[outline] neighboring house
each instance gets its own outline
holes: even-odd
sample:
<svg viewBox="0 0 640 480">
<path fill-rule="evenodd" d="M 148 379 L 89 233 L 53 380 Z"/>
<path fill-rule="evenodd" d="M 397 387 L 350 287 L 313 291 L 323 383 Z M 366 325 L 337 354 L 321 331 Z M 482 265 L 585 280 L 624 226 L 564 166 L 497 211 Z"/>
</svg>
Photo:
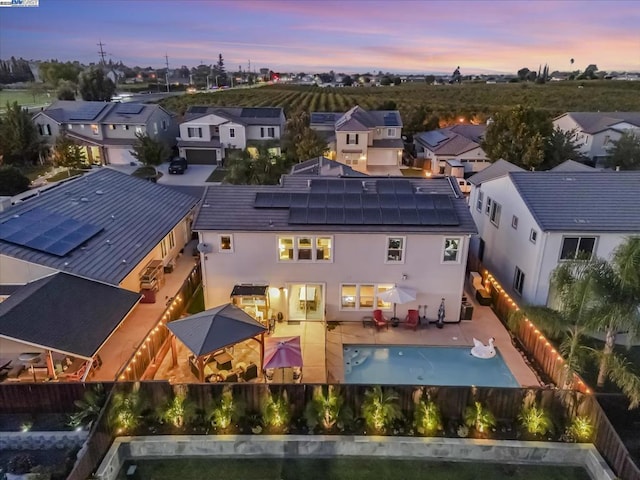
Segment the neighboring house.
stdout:
<svg viewBox="0 0 640 480">
<path fill-rule="evenodd" d="M 424 168 L 435 174 L 445 174 L 447 161 L 458 161 L 464 168 L 465 175 L 480 171 L 489 166 L 490 162 L 482 148 L 481 143 L 486 130 L 486 125 L 456 125 L 451 127 L 424 132 L 414 135 L 414 142 L 417 158 L 424 159 L 425 164 Z"/>
<path fill-rule="evenodd" d="M 316 157 L 293 165 L 290 172 L 291 175 L 312 175 L 338 177 L 365 177 L 368 175 L 357 171 L 348 166 L 325 157 Z"/>
<path fill-rule="evenodd" d="M 601 170 L 585 164 L 572 160 L 567 160 L 562 163 L 549 170 L 551 171 L 556 172 L 593 172 Z"/>
<path fill-rule="evenodd" d="M 12 357 L 19 352 L 56 352 L 90 360 L 141 298 L 140 293 L 146 294 L 145 303 L 155 303 L 155 293 L 162 285 L 164 273 L 172 271 L 175 261 L 191 238 L 191 229 L 198 198 L 109 169 L 104 168 L 57 186 L 16 204 L 0 213 L 0 295 L 5 299 L 0 305 L 0 358 Z"/>
<path fill-rule="evenodd" d="M 221 107 L 191 106 L 185 114 L 185 121 L 181 123 L 179 128 L 180 134 L 178 141 L 179 154 L 193 164 L 217 164 L 222 163 L 226 156 L 226 151 L 230 149 L 255 149 L 260 146 L 267 147 L 272 155 L 281 155 L 280 141 L 284 134 L 286 119 L 282 108 L 264 107 Z"/>
<path fill-rule="evenodd" d="M 566 132 L 576 130 L 577 136 L 576 144 L 579 148 L 578 151 L 585 157 L 590 159 L 597 167 L 608 157 L 608 151 L 612 146 L 612 142 L 618 140 L 624 131 L 633 130 L 640 135 L 640 112 L 568 112 L 552 120 L 554 127 Z"/>
<path fill-rule="evenodd" d="M 347 112 L 343 114 L 332 112 L 312 112 L 310 118 L 310 127 L 326 136 L 332 131 L 335 133 L 335 140 L 330 146 L 331 152 L 330 157 L 359 171 L 366 172 L 368 167 L 375 166 L 400 166 L 404 146 L 402 138 L 402 122 L 400 113 L 396 110 L 367 111 L 356 105 Z"/>
<path fill-rule="evenodd" d="M 49 145 L 53 145 L 60 132 L 64 130 L 68 136 L 84 147 L 88 163 L 102 165 L 127 165 L 136 160 L 131 153 L 137 134 L 146 134 L 150 137 L 164 141 L 170 147 L 174 147 L 177 128 L 174 115 L 158 105 L 133 103 L 70 101 L 57 101 L 34 115 L 33 120 L 41 136 Z"/>
<path fill-rule="evenodd" d="M 554 269 L 562 262 L 579 254 L 607 259 L 628 235 L 640 235 L 640 172 L 582 171 L 531 172 L 508 170 L 504 164 L 495 164 L 469 179 L 474 186 L 470 198 L 470 208 L 479 231 L 479 239 L 471 248 L 471 255 L 478 257 L 508 292 L 524 304 L 545 305 L 552 303 L 550 291 L 550 277 Z"/>
<path fill-rule="evenodd" d="M 380 293 L 397 285 L 415 289 L 418 298 L 413 302 L 398 306 L 397 316 L 404 318 L 408 309 L 428 305 L 427 317 L 435 320 L 442 297 L 446 302 L 447 320 L 459 321 L 469 239 L 477 232 L 465 201 L 449 179 L 334 178 L 290 175 L 283 177 L 280 186 L 261 186 L 221 185 L 208 187 L 193 228 L 199 233 L 205 304 L 209 308 L 232 300 L 263 321 L 274 317 L 294 321 L 361 321 L 379 307 L 391 318 L 394 306 L 377 298 Z"/>
</svg>

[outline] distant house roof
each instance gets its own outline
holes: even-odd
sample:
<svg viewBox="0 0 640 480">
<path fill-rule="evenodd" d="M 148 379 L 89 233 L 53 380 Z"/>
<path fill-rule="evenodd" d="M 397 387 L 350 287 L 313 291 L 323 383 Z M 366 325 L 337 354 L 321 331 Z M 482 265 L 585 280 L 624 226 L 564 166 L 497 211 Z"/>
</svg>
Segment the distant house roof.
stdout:
<svg viewBox="0 0 640 480">
<path fill-rule="evenodd" d="M 375 110 L 367 111 L 359 106 L 355 106 L 345 113 L 327 112 L 312 112 L 310 116 L 310 127 L 335 125 L 335 131 L 367 131 L 374 128 L 393 127 L 402 128 L 402 120 L 399 111 L 395 110 Z"/>
<path fill-rule="evenodd" d="M 487 181 L 507 175 L 510 172 L 526 172 L 522 168 L 504 160 L 500 159 L 481 171 L 473 175 L 466 180 L 475 185 L 480 185 Z"/>
<path fill-rule="evenodd" d="M 4 224 L 30 212 L 48 212 L 59 217 L 67 217 L 72 221 L 85 223 L 100 228 L 99 232 L 65 255 L 56 255 L 0 239 L 0 254 L 111 284 L 117 286 L 196 205 L 199 199 L 166 187 L 130 176 L 108 168 L 102 168 L 39 194 L 0 213 L 0 231 Z"/>
<path fill-rule="evenodd" d="M 486 125 L 456 125 L 456 126 L 419 133 L 414 138 L 420 144 L 438 155 L 449 155 L 453 156 L 462 154 L 473 149 L 481 147 L 481 142 L 486 129 Z"/>
<path fill-rule="evenodd" d="M 159 110 L 165 111 L 168 115 L 173 115 L 158 105 L 154 104 L 107 102 L 83 101 L 66 101 L 58 100 L 33 116 L 46 115 L 60 124 L 122 124 L 137 125 L 146 124 L 153 113 Z"/>
<path fill-rule="evenodd" d="M 375 232 L 449 233 L 470 234 L 477 231 L 465 200 L 455 185 L 446 178 L 433 179 L 373 177 L 359 178 L 332 178 L 304 175 L 284 175 L 280 186 L 215 185 L 207 187 L 200 210 L 192 228 L 201 231 L 269 231 L 276 232 L 297 231 L 370 233 Z"/>
<path fill-rule="evenodd" d="M 588 165 L 571 160 L 567 160 L 564 162 L 549 170 L 555 172 L 579 172 L 577 171 L 594 172 L 599 171 L 599 169 L 596 169 Z"/>
<path fill-rule="evenodd" d="M 640 233 L 640 171 L 610 172 L 597 171 L 593 172 L 509 172 L 512 182 L 539 225 L 545 231 L 578 231 L 624 233 Z"/>
<path fill-rule="evenodd" d="M 640 112 L 568 112 L 554 119 L 557 120 L 564 116 L 569 116 L 579 125 L 583 132 L 593 134 L 612 128 L 617 124 L 622 122 L 626 122 L 640 128 Z"/>
<path fill-rule="evenodd" d="M 339 162 L 323 157 L 316 157 L 293 165 L 290 172 L 291 175 L 311 175 L 334 176 L 345 176 L 366 177 L 366 174 L 359 172 L 348 166 Z"/>
<path fill-rule="evenodd" d="M 92 357 L 138 302 L 141 296 L 130 291 L 64 273 L 59 273 L 34 281 L 22 287 L 0 304 L 0 336 L 32 345 L 87 358 Z"/>
<path fill-rule="evenodd" d="M 284 116 L 283 108 L 273 107 L 228 107 L 206 106 L 191 106 L 185 114 L 184 121 L 189 122 L 212 114 L 222 117 L 229 121 L 243 125 L 280 125 L 282 116 Z"/>
<path fill-rule="evenodd" d="M 404 148 L 404 144 L 402 139 L 398 138 L 389 138 L 385 139 L 374 139 L 372 142 L 372 148 L 387 148 L 400 149 Z"/>
</svg>

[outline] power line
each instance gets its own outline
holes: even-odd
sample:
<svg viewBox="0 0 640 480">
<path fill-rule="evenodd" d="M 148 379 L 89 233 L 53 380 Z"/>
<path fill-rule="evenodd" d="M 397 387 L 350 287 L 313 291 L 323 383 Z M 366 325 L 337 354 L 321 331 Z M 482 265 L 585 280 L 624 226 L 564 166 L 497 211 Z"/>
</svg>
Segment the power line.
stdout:
<svg viewBox="0 0 640 480">
<path fill-rule="evenodd" d="M 106 44 L 102 44 L 101 39 L 97 45 L 101 48 L 100 49 L 98 52 L 99 55 L 101 59 L 100 62 L 103 66 L 105 63 L 105 56 L 108 54 L 104 51 L 103 46 L 106 46 Z"/>
</svg>

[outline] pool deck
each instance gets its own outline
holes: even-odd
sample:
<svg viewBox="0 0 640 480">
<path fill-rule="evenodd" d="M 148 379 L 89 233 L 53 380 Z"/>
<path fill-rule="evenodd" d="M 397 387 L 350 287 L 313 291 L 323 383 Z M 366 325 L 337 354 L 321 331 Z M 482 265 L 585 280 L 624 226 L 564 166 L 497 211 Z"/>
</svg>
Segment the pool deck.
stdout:
<svg viewBox="0 0 640 480">
<path fill-rule="evenodd" d="M 431 323 L 428 327 L 420 326 L 417 331 L 405 327 L 402 323 L 397 327 L 379 331 L 371 326 L 363 326 L 362 322 L 343 322 L 330 329 L 322 322 L 282 322 L 276 324 L 274 337 L 300 336 L 303 358 L 303 383 L 344 383 L 343 345 L 355 344 L 368 345 L 469 346 L 473 346 L 473 338 L 477 338 L 486 344 L 491 336 L 496 338 L 495 344 L 517 382 L 523 387 L 540 386 L 539 380 L 512 343 L 509 334 L 489 307 L 480 306 L 469 296 L 474 306 L 473 319 L 454 324 L 445 324 L 441 330 Z M 190 371 L 187 359 L 189 353 L 182 343 L 178 341 L 178 365 L 172 367 L 169 354 L 164 358 L 154 378 L 158 380 L 168 380 L 172 383 L 191 383 L 198 380 Z M 234 362 L 253 362 L 260 365 L 259 349 L 257 342 L 243 342 L 235 346 L 233 350 Z M 287 372 L 276 372 L 274 383 L 287 383 L 291 381 Z M 264 381 L 262 377 L 253 381 Z"/>
</svg>

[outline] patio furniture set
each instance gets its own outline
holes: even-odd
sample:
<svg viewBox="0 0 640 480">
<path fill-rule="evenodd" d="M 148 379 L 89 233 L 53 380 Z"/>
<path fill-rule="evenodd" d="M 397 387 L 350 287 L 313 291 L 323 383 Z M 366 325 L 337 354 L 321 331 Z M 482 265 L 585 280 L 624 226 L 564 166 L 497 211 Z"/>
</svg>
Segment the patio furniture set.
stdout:
<svg viewBox="0 0 640 480">
<path fill-rule="evenodd" d="M 248 382 L 258 378 L 258 366 L 251 361 L 248 365 L 243 362 L 238 362 L 234 367 L 233 362 L 234 358 L 227 350 L 217 353 L 210 356 L 204 367 L 204 374 L 205 382 L 209 383 L 224 382 Z M 189 355 L 189 364 L 191 372 L 199 379 L 199 373 L 195 355 Z"/>
</svg>

